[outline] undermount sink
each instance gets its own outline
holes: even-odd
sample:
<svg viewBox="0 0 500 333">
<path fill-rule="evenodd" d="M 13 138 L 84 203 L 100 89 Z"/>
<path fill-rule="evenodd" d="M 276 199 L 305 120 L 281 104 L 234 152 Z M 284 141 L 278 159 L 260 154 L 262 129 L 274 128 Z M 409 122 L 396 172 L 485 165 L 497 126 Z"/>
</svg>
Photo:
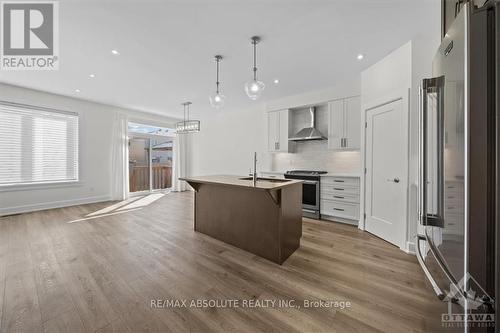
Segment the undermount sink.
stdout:
<svg viewBox="0 0 500 333">
<path fill-rule="evenodd" d="M 267 178 L 263 178 L 259 177 L 258 176 L 257 181 L 265 181 L 277 183 L 287 182 L 290 180 L 285 179 L 281 179 Z M 238 178 L 241 180 L 253 180 L 253 177 L 244 177 L 242 178 Z"/>
</svg>

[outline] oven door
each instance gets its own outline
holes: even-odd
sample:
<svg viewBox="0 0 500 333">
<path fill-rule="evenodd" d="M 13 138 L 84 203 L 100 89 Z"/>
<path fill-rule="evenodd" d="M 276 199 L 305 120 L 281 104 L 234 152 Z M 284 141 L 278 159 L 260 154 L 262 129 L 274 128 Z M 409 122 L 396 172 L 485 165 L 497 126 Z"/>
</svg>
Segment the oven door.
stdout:
<svg viewBox="0 0 500 333">
<path fill-rule="evenodd" d="M 309 180 L 303 180 L 303 190 L 302 203 L 303 209 L 316 211 L 319 210 L 319 181 Z"/>
</svg>

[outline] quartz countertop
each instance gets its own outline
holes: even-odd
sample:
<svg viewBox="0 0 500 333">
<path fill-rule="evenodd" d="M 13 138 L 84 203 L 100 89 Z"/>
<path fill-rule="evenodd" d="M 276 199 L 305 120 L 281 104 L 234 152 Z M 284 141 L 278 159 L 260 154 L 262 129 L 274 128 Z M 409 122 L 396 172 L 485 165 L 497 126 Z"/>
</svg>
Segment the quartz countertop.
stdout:
<svg viewBox="0 0 500 333">
<path fill-rule="evenodd" d="M 347 172 L 328 172 L 328 173 L 320 175 L 320 176 L 325 177 L 323 176 L 338 177 L 352 177 L 359 178 L 361 177 L 361 173 L 355 172 L 351 173 Z M 265 171 L 259 171 L 259 173 L 270 174 L 276 174 L 283 175 L 287 172 L 285 171 L 271 171 L 267 170 Z"/>
<path fill-rule="evenodd" d="M 212 184 L 232 186 L 252 188 L 263 190 L 273 190 L 278 189 L 298 183 L 302 183 L 302 180 L 292 180 L 280 181 L 276 179 L 261 179 L 257 180 L 255 187 L 252 180 L 241 179 L 244 178 L 250 178 L 249 176 L 223 175 L 211 175 L 207 176 L 183 177 L 178 179 L 186 181 L 189 183 L 197 183 Z"/>
</svg>

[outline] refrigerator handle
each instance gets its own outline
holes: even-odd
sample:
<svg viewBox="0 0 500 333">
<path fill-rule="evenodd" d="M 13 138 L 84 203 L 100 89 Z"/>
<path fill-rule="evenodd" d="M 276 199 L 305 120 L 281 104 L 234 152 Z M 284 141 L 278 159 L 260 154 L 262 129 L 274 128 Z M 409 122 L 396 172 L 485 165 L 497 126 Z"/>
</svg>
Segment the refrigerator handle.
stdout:
<svg viewBox="0 0 500 333">
<path fill-rule="evenodd" d="M 425 226 L 426 211 L 425 202 L 426 185 L 425 178 L 425 170 L 427 165 L 426 156 L 425 142 L 426 138 L 426 127 L 424 121 L 424 112 L 425 93 L 423 90 L 422 86 L 419 86 L 418 94 L 419 100 L 418 108 L 419 114 L 419 120 L 418 124 L 419 128 L 418 155 L 419 156 L 418 163 L 418 199 L 417 203 L 418 209 L 418 220 L 421 226 Z"/>
<path fill-rule="evenodd" d="M 444 170 L 443 166 L 444 160 L 444 92 L 444 84 L 445 80 L 444 76 L 422 80 L 422 88 L 418 91 L 421 95 L 419 99 L 420 105 L 420 116 L 419 120 L 420 132 L 419 148 L 420 160 L 419 167 L 420 201 L 421 224 L 425 225 L 443 227 L 444 225 Z M 428 165 L 428 127 L 427 129 L 429 115 L 427 93 L 436 93 L 437 134 L 437 157 L 436 161 L 437 179 L 434 180 L 437 186 L 437 208 L 435 214 L 428 214 L 426 197 L 427 193 Z"/>
<path fill-rule="evenodd" d="M 424 272 L 424 273 L 431 284 L 434 291 L 439 299 L 442 300 L 445 298 L 445 295 L 432 276 L 429 270 L 426 265 L 422 255 L 420 245 L 420 241 L 424 240 L 425 242 L 425 237 L 417 234 L 416 239 L 416 254 L 418 261 Z"/>
</svg>

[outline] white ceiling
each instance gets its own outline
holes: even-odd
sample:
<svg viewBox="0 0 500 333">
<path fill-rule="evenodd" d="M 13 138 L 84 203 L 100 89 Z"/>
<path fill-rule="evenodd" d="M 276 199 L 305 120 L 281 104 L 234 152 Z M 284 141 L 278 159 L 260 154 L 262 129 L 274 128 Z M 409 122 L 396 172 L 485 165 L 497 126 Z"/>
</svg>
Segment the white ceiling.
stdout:
<svg viewBox="0 0 500 333">
<path fill-rule="evenodd" d="M 428 12 L 439 10 L 439 0 L 360 0 L 296 1 L 290 0 L 246 1 L 241 0 L 219 1 L 215 0 L 153 1 L 60 0 L 60 71 L 32 71 L 0 72 L 0 81 L 13 84 L 99 102 L 173 116 L 182 115 L 181 101 L 191 100 L 194 115 L 218 111 L 209 107 L 208 96 L 215 88 L 215 68 L 213 56 L 220 53 L 225 57 L 221 64 L 221 91 L 227 98 L 225 109 L 234 110 L 249 107 L 253 102 L 246 97 L 243 88 L 245 81 L 251 78 L 252 52 L 249 38 L 253 35 L 262 35 L 262 41 L 258 46 L 259 78 L 267 84 L 262 101 L 336 85 L 358 75 L 364 69 L 430 26 L 434 27 L 440 22 L 433 22 L 438 15 Z M 366 56 L 361 62 L 356 59 L 358 52 Z M 121 53 L 118 57 L 111 54 L 111 49 L 116 49 Z M 279 85 L 273 83 L 274 78 L 279 78 Z M 88 76 L 92 73 L 97 76 L 92 79 Z"/>
</svg>

